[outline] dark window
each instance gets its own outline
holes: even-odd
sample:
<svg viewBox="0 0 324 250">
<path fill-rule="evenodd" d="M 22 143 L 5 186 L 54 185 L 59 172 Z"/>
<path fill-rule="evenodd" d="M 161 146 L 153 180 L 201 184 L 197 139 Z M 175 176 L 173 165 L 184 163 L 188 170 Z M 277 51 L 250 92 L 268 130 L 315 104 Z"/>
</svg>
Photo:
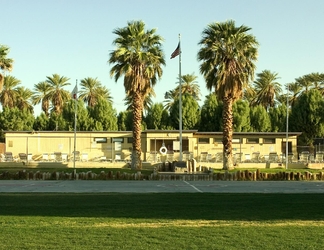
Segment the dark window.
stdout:
<svg viewBox="0 0 324 250">
<path fill-rule="evenodd" d="M 263 138 L 263 143 L 266 144 L 275 144 L 276 143 L 276 139 L 274 138 Z"/>
<path fill-rule="evenodd" d="M 256 144 L 254 143 L 259 143 L 259 138 L 247 138 L 246 141 L 246 143 L 249 143 L 254 144 L 252 143 Z"/>
<path fill-rule="evenodd" d="M 95 137 L 94 140 L 96 143 L 107 143 L 107 137 Z"/>
<path fill-rule="evenodd" d="M 198 138 L 198 143 L 201 144 L 209 144 L 209 138 Z"/>
</svg>

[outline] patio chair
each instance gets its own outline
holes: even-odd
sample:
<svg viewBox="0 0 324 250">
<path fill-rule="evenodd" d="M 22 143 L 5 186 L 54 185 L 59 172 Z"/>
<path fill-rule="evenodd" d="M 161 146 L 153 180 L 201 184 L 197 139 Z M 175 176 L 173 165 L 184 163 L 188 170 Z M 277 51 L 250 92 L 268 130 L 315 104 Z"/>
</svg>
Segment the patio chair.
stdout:
<svg viewBox="0 0 324 250">
<path fill-rule="evenodd" d="M 258 163 L 259 162 L 260 152 L 253 152 L 252 155 L 251 162 Z"/>
<path fill-rule="evenodd" d="M 115 157 L 114 161 L 117 162 L 121 162 L 122 160 L 121 154 L 120 153 L 116 153 L 115 156 Z"/>
<path fill-rule="evenodd" d="M 12 152 L 5 152 L 5 160 L 6 162 L 10 162 L 14 161 L 13 157 Z"/>
<path fill-rule="evenodd" d="M 217 152 L 215 155 L 215 162 L 223 162 L 223 152 Z"/>
<path fill-rule="evenodd" d="M 27 154 L 23 153 L 19 153 L 18 156 L 19 156 L 19 160 L 22 162 L 26 162 L 27 160 Z"/>
<path fill-rule="evenodd" d="M 200 154 L 199 161 L 202 162 L 207 162 L 207 157 L 208 153 L 206 152 L 201 152 Z"/>
<path fill-rule="evenodd" d="M 82 153 L 81 160 L 83 162 L 87 162 L 88 160 L 88 153 Z"/>
<path fill-rule="evenodd" d="M 309 151 L 304 151 L 300 153 L 300 160 L 299 158 L 300 162 L 307 163 L 309 160 Z"/>
<path fill-rule="evenodd" d="M 235 153 L 234 156 L 234 163 L 241 163 L 242 161 L 243 153 Z"/>
<path fill-rule="evenodd" d="M 55 154 L 54 153 L 50 153 L 49 156 L 49 161 L 54 162 L 55 160 Z"/>
<path fill-rule="evenodd" d="M 292 153 L 288 153 L 288 162 L 292 163 L 294 159 L 294 154 Z"/>
<path fill-rule="evenodd" d="M 55 160 L 54 161 L 58 162 L 62 162 L 62 153 L 60 152 L 54 152 L 55 159 L 54 157 Z"/>
<path fill-rule="evenodd" d="M 207 155 L 206 161 L 208 162 L 212 162 L 213 160 L 213 155 L 209 153 Z"/>
<path fill-rule="evenodd" d="M 75 156 L 75 161 L 80 161 L 80 151 L 75 151 L 75 155 L 74 152 L 73 150 L 71 157 L 71 158 L 73 161 Z"/>
<path fill-rule="evenodd" d="M 315 162 L 323 162 L 324 152 L 323 151 L 319 151 L 317 152 L 316 153 L 315 158 Z"/>
<path fill-rule="evenodd" d="M 245 154 L 245 158 L 244 162 L 251 162 L 251 155 L 249 154 Z"/>
<path fill-rule="evenodd" d="M 42 161 L 49 161 L 49 154 L 47 153 L 43 153 L 42 156 Z"/>
<path fill-rule="evenodd" d="M 62 160 L 63 162 L 67 162 L 68 160 L 68 154 L 66 153 L 62 153 Z"/>
<path fill-rule="evenodd" d="M 270 151 L 269 156 L 268 162 L 278 162 L 278 154 L 275 152 L 271 152 Z"/>
</svg>

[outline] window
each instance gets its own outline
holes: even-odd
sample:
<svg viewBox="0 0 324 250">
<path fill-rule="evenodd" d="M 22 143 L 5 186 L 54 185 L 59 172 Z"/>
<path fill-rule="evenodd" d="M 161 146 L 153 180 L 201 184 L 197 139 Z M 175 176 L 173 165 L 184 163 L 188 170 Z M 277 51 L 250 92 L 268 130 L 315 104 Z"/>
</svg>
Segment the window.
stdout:
<svg viewBox="0 0 324 250">
<path fill-rule="evenodd" d="M 215 143 L 218 144 L 222 144 L 222 138 L 214 138 L 214 145 Z"/>
<path fill-rule="evenodd" d="M 96 143 L 107 143 L 107 137 L 95 137 L 94 140 Z"/>
<path fill-rule="evenodd" d="M 133 141 L 133 137 L 127 137 L 127 143 L 133 143 L 134 139 Z"/>
<path fill-rule="evenodd" d="M 111 138 L 112 140 L 112 144 L 114 142 L 118 142 L 123 143 L 124 142 L 124 138 L 123 137 L 120 137 L 116 138 Z"/>
<path fill-rule="evenodd" d="M 263 143 L 266 144 L 275 144 L 276 140 L 275 138 L 263 138 Z"/>
<path fill-rule="evenodd" d="M 246 143 L 257 144 L 259 143 L 259 138 L 247 138 L 246 141 Z"/>
<path fill-rule="evenodd" d="M 242 139 L 240 138 L 233 138 L 232 141 L 233 144 L 240 144 L 242 141 Z"/>
<path fill-rule="evenodd" d="M 198 143 L 201 144 L 209 144 L 209 138 L 198 138 Z"/>
</svg>

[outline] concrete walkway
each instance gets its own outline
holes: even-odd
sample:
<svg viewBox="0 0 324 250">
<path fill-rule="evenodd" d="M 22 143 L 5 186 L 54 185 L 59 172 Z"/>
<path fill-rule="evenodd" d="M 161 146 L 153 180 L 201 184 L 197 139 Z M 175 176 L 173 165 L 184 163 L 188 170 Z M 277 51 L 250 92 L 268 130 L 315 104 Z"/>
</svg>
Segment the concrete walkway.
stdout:
<svg viewBox="0 0 324 250">
<path fill-rule="evenodd" d="M 171 193 L 175 192 L 182 193 L 193 193 L 198 192 L 203 193 L 207 192 L 212 193 L 324 193 L 324 181 L 269 181 L 256 182 L 248 181 L 96 181 L 87 180 L 85 181 L 42 181 L 20 180 L 0 180 L 0 193 L 29 193 L 33 192 L 46 193 L 102 193 L 107 192 L 130 193 Z"/>
</svg>

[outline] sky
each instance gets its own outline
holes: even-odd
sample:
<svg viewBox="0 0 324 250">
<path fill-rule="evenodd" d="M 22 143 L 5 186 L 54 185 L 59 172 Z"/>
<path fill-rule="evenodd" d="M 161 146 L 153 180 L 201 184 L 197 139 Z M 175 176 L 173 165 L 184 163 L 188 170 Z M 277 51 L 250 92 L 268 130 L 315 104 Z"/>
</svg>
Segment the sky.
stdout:
<svg viewBox="0 0 324 250">
<path fill-rule="evenodd" d="M 119 112 L 125 110 L 124 100 L 125 92 L 122 79 L 116 83 L 109 73 L 112 66 L 108 64 L 109 54 L 115 48 L 112 43 L 116 37 L 113 33 L 114 29 L 127 26 L 127 21 L 142 20 L 146 25 L 146 29 L 157 29 L 156 33 L 164 38 L 163 49 L 166 61 L 162 77 L 155 87 L 156 96 L 153 102 L 163 102 L 165 92 L 175 88 L 179 74 L 179 58 L 170 59 L 171 54 L 177 46 L 181 33 L 181 74 L 195 74 L 202 94 L 200 105 L 202 105 L 206 95 L 210 93 L 200 72 L 197 58 L 198 46 L 203 31 L 210 23 L 234 20 L 237 26 L 244 25 L 251 28 L 250 33 L 255 36 L 260 45 L 256 73 L 266 70 L 277 73 L 279 77 L 278 81 L 283 85 L 292 82 L 298 77 L 315 72 L 324 73 L 324 34 L 323 30 L 324 18 L 324 0 L 269 0 L 200 0 L 173 1 L 169 0 L 158 1 L 150 0 L 123 0 L 119 1 L 99 0 L 0 0 L 1 11 L 0 16 L 0 44 L 10 46 L 9 58 L 14 58 L 14 67 L 10 74 L 20 80 L 22 85 L 32 90 L 36 84 L 55 74 L 70 78 L 71 85 L 65 90 L 72 91 L 76 83 L 87 77 L 97 78 L 102 84 L 108 88 L 113 98 L 113 107 Z M 35 115 L 39 115 L 41 109 L 39 104 L 35 109 Z"/>
</svg>

